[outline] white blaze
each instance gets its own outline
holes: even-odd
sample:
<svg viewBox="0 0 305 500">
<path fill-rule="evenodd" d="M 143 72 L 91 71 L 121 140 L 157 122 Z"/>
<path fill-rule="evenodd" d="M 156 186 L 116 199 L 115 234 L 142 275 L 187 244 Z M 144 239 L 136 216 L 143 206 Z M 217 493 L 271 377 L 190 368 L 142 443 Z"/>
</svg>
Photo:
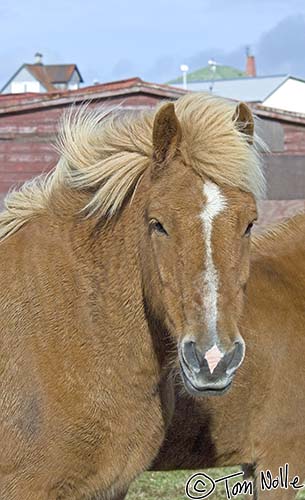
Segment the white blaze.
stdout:
<svg viewBox="0 0 305 500">
<path fill-rule="evenodd" d="M 212 236 L 213 222 L 216 216 L 222 212 L 226 206 L 226 199 L 222 194 L 220 188 L 214 183 L 210 181 L 206 181 L 203 187 L 203 193 L 206 199 L 204 207 L 200 215 L 203 224 L 205 244 L 205 252 L 206 258 L 204 276 L 204 302 L 205 306 L 208 331 L 215 343 L 214 349 L 216 347 L 217 333 L 217 310 L 218 288 L 218 274 L 213 261 L 212 244 Z M 209 364 L 210 371 L 214 363 Z"/>
</svg>

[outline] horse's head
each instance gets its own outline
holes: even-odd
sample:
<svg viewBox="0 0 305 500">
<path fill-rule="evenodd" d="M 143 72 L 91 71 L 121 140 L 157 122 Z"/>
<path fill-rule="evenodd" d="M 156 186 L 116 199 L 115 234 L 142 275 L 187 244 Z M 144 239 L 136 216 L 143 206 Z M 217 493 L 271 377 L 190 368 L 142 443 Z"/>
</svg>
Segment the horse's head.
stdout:
<svg viewBox="0 0 305 500">
<path fill-rule="evenodd" d="M 218 168 L 222 173 L 223 183 L 204 174 L 204 164 L 201 173 L 194 166 L 191 154 L 187 154 L 187 148 L 184 139 L 184 124 L 179 122 L 172 103 L 162 107 L 155 116 L 153 130 L 153 165 L 146 180 L 149 184 L 145 213 L 147 231 L 143 238 L 149 247 L 149 256 L 145 262 L 146 272 L 146 290 L 155 315 L 165 322 L 170 333 L 177 341 L 181 374 L 186 388 L 193 395 L 223 394 L 230 386 L 235 373 L 244 359 L 245 345 L 238 328 L 238 322 L 242 309 L 244 292 L 249 272 L 249 263 L 251 228 L 257 216 L 255 198 L 251 193 L 226 183 L 226 165 L 222 163 Z M 232 114 L 232 127 L 231 136 L 220 138 L 218 146 L 225 151 L 214 151 L 214 155 L 222 162 L 226 162 L 226 155 L 236 155 L 236 169 L 244 158 L 238 155 L 238 140 L 242 151 L 252 149 L 253 117 L 246 105 L 240 104 Z"/>
</svg>

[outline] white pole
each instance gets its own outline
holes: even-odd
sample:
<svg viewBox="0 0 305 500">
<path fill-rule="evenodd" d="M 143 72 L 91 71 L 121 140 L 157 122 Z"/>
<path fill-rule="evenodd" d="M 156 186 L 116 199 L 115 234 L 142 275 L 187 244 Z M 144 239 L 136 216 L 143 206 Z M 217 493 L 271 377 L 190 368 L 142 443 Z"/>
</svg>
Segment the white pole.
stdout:
<svg viewBox="0 0 305 500">
<path fill-rule="evenodd" d="M 186 64 L 182 64 L 180 67 L 181 72 L 182 70 L 183 87 L 186 91 L 187 89 L 187 73 L 189 69 L 189 68 Z"/>
</svg>

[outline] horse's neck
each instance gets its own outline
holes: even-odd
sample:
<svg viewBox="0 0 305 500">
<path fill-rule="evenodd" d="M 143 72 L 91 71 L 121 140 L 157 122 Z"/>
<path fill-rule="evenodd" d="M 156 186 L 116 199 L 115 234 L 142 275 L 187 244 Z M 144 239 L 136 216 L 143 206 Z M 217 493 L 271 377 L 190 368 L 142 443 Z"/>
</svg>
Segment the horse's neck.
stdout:
<svg viewBox="0 0 305 500">
<path fill-rule="evenodd" d="M 142 224 L 144 217 L 146 198 L 146 191 L 142 189 L 142 195 L 138 190 L 132 199 L 125 204 L 113 218 L 107 221 L 96 216 L 85 218 L 73 218 L 72 227 L 67 229 L 70 233 L 73 250 L 82 266 L 79 278 L 85 281 L 83 289 L 89 294 L 88 302 L 92 310 L 92 315 L 102 328 L 104 340 L 109 336 L 113 341 L 115 334 L 120 340 L 120 347 L 126 346 L 133 351 L 138 352 L 142 350 L 150 359 L 151 355 L 146 349 L 151 349 L 150 341 L 154 340 L 155 350 L 158 346 L 160 331 L 156 332 L 152 331 L 155 321 L 149 322 L 150 317 L 147 313 L 147 305 L 143 296 L 143 281 L 142 270 L 143 264 L 140 260 L 141 246 L 143 241 Z M 87 193 L 84 197 L 70 196 L 68 212 L 76 214 L 81 212 L 82 207 L 91 200 Z M 55 219 L 60 216 L 61 211 L 56 211 Z M 68 227 L 63 220 L 63 227 Z M 130 335 L 133 340 L 131 348 Z"/>
<path fill-rule="evenodd" d="M 119 215 L 117 220 L 101 226 L 92 231 L 92 226 L 85 236 L 80 232 L 77 237 L 79 242 L 87 240 L 85 245 L 76 246 L 81 249 L 80 259 L 84 262 L 86 270 L 81 278 L 84 280 L 92 315 L 100 332 L 100 339 L 103 344 L 111 345 L 118 350 L 117 354 L 120 359 L 124 356 L 128 359 L 134 360 L 134 366 L 142 360 L 145 364 L 147 373 L 158 371 L 166 362 L 161 344 L 160 333 L 153 330 L 147 316 L 146 304 L 143 297 L 142 276 L 140 257 L 140 245 L 137 219 L 138 215 L 128 210 Z"/>
<path fill-rule="evenodd" d="M 141 275 L 138 259 L 137 243 L 133 234 L 133 228 L 126 227 L 125 221 L 120 219 L 115 223 L 110 222 L 103 227 L 92 231 L 92 226 L 86 227 L 86 224 L 79 228 L 74 237 L 74 247 L 78 253 L 78 258 L 82 265 L 83 275 L 79 277 L 84 281 L 86 290 L 91 298 L 91 305 L 94 309 L 98 307 L 104 317 L 101 318 L 104 328 L 112 337 L 116 334 L 121 337 L 121 341 L 128 340 L 129 330 L 137 330 L 129 333 L 133 335 L 140 334 L 147 326 L 145 319 L 142 296 Z"/>
<path fill-rule="evenodd" d="M 283 224 L 276 225 L 254 240 L 251 258 L 250 276 L 248 282 L 245 306 L 242 320 L 240 326 L 248 351 L 245 362 L 248 366 L 247 371 L 250 380 L 255 380 L 256 388 L 254 388 L 255 397 L 258 398 L 258 387 L 261 387 L 261 394 L 267 394 L 266 380 L 272 380 L 275 370 L 274 359 L 281 367 L 280 353 L 291 352 L 291 345 L 295 345 L 298 334 L 303 335 L 305 326 L 304 311 L 305 279 L 305 214 L 294 217 Z M 293 323 L 298 326 L 292 328 Z"/>
<path fill-rule="evenodd" d="M 151 333 L 146 319 L 142 297 L 141 274 L 138 261 L 138 242 L 135 234 L 136 224 L 129 221 L 128 214 L 120 214 L 117 221 L 101 226 L 92 218 L 72 218 L 51 212 L 42 216 L 38 216 L 1 244 L 1 262 L 8 262 L 3 271 L 8 287 L 14 268 L 20 266 L 19 280 L 24 283 L 24 289 L 33 294 L 38 309 L 33 317 L 34 310 L 30 309 L 25 313 L 32 324 L 38 322 L 36 330 L 40 331 L 40 323 L 47 325 L 52 322 L 55 314 L 59 326 L 55 329 L 45 327 L 49 336 L 59 343 L 65 341 L 73 343 L 73 336 L 84 337 L 87 343 L 94 342 L 101 351 L 106 344 L 110 349 L 117 350 L 117 356 L 138 357 L 142 354 L 149 359 L 153 358 Z M 63 340 L 63 331 L 69 330 L 69 334 Z M 33 283 L 35 288 L 30 292 Z"/>
</svg>

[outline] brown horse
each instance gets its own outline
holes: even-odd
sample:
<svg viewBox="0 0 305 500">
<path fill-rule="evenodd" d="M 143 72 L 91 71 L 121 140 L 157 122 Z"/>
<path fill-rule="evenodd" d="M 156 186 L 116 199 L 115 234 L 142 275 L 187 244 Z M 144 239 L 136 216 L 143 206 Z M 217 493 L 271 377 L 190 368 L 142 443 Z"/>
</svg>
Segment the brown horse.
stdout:
<svg viewBox="0 0 305 500">
<path fill-rule="evenodd" d="M 294 498 L 298 490 L 291 486 L 285 489 L 262 490 L 263 481 L 261 472 L 270 471 L 276 482 L 281 466 L 285 474 L 285 463 L 289 464 L 289 483 L 297 474 L 300 478 L 299 485 L 305 478 L 305 427 L 304 423 L 305 407 L 304 385 L 305 381 L 305 316 L 304 312 L 305 282 L 305 247 L 304 243 L 305 225 L 305 214 L 300 214 L 253 239 L 250 274 L 247 286 L 247 298 L 240 328 L 247 347 L 247 355 L 228 394 L 220 398 L 193 399 L 177 390 L 176 397 L 176 411 L 159 456 L 154 464 L 155 470 L 190 469 L 252 463 L 255 471 L 259 499 L 289 500 Z"/>
<path fill-rule="evenodd" d="M 178 351 L 185 385 L 191 394 L 220 394 L 228 389 L 244 355 L 244 343 L 236 326 L 242 310 L 244 289 L 248 275 L 251 225 L 256 216 L 255 198 L 264 190 L 264 180 L 254 142 L 252 114 L 244 104 L 236 106 L 206 95 L 192 95 L 161 107 L 156 113 L 148 112 L 135 116 L 115 114 L 107 117 L 93 112 L 79 113 L 65 121 L 60 143 L 61 158 L 52 176 L 25 185 L 20 191 L 10 194 L 6 201 L 6 210 L 0 215 L 1 299 L 0 498 L 5 500 L 106 499 L 117 497 L 143 469 L 148 468 L 162 443 L 171 407 L 163 380 Z"/>
</svg>

